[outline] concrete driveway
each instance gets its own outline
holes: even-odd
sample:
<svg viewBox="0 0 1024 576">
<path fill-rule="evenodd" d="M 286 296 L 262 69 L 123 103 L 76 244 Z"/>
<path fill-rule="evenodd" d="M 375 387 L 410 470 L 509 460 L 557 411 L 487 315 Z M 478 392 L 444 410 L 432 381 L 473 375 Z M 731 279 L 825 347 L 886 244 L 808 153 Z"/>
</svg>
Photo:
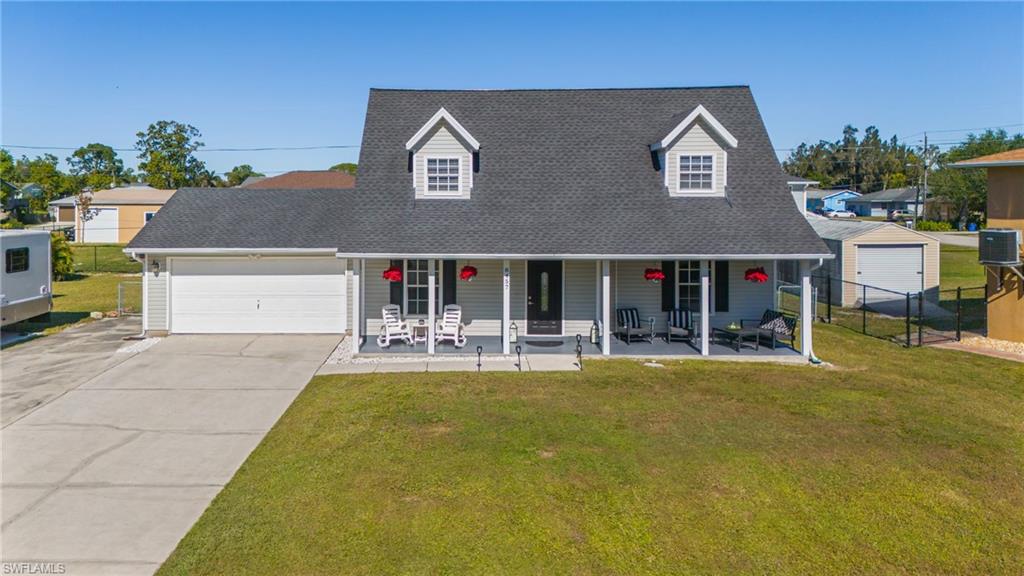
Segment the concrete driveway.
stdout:
<svg viewBox="0 0 1024 576">
<path fill-rule="evenodd" d="M 2 431 L 2 561 L 63 564 L 68 574 L 152 574 L 276 421 L 339 342 L 338 336 L 222 336 L 171 336 L 138 353 L 110 352 L 107 362 L 88 362 L 89 372 L 76 386 L 13 419 Z M 5 358 L 4 386 L 25 392 L 52 357 L 42 346 L 35 367 L 26 358 L 18 359 L 30 370 L 11 373 Z"/>
<path fill-rule="evenodd" d="M 926 232 L 924 233 L 936 238 L 943 244 L 974 248 L 978 248 L 978 234 L 967 232 Z"/>
</svg>

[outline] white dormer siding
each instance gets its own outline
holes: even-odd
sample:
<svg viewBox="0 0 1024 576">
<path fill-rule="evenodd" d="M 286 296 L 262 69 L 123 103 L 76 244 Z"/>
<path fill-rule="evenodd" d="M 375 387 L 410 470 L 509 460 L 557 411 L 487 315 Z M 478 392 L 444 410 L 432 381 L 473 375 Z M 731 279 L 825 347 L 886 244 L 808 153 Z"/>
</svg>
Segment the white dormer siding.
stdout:
<svg viewBox="0 0 1024 576">
<path fill-rule="evenodd" d="M 413 181 L 416 199 L 452 198 L 461 199 L 470 199 L 472 186 L 473 174 L 472 168 L 473 160 L 471 149 L 454 134 L 446 122 L 441 122 L 434 127 L 422 141 L 422 145 L 413 151 Z M 427 185 L 427 158 L 448 159 L 457 159 L 459 163 L 459 176 L 460 184 L 458 192 L 442 191 L 429 191 Z"/>
<path fill-rule="evenodd" d="M 661 164 L 664 168 L 665 184 L 671 196 L 724 196 L 727 183 L 727 153 L 724 143 L 714 136 L 713 130 L 702 120 L 697 120 L 671 143 L 659 153 Z M 711 156 L 713 164 L 712 169 L 712 189 L 680 189 L 680 156 Z"/>
</svg>

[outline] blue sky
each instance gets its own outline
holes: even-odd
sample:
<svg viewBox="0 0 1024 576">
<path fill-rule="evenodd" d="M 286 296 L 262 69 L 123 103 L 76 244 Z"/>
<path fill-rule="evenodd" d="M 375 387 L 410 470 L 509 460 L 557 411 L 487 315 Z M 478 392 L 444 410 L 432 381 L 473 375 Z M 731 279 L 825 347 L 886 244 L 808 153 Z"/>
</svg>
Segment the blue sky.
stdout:
<svg viewBox="0 0 1024 576">
<path fill-rule="evenodd" d="M 6 145 L 77 146 L 94 141 L 130 148 L 138 131 L 159 118 L 187 122 L 201 129 L 207 147 L 358 145 L 369 87 L 455 88 L 628 87 L 750 84 L 776 148 L 785 149 L 806 141 L 838 138 L 843 124 L 877 125 L 885 138 L 895 134 L 917 141 L 921 131 L 1024 124 L 1024 4 L 929 3 L 601 4 L 434 4 L 258 3 L 20 4 L 3 2 L 2 16 L 2 143 Z M 265 172 L 322 168 L 341 161 L 356 161 L 358 149 L 341 150 L 201 153 L 203 161 L 220 173 L 244 161 Z M 941 132 L 932 138 L 941 142 L 959 138 L 964 132 Z M 121 152 L 128 165 L 135 165 L 134 152 Z M 16 155 L 44 152 L 11 148 Z M 63 159 L 70 151 L 53 150 Z"/>
</svg>

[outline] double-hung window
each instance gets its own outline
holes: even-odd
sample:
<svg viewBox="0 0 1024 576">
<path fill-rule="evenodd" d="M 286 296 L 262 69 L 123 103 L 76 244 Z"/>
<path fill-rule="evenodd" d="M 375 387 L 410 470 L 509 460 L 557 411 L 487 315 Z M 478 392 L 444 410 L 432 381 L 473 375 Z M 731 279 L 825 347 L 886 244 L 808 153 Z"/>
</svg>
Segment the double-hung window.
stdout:
<svg viewBox="0 0 1024 576">
<path fill-rule="evenodd" d="M 459 193 L 461 189 L 460 186 L 460 158 L 426 158 L 427 178 L 427 193 L 446 194 Z"/>
<path fill-rule="evenodd" d="M 678 262 L 678 269 L 677 273 L 678 285 L 678 306 L 683 309 L 687 309 L 693 312 L 701 312 L 700 297 L 701 297 L 700 274 L 700 260 L 684 260 Z"/>
<path fill-rule="evenodd" d="M 684 192 L 688 191 L 695 192 L 713 192 L 714 188 L 713 174 L 714 170 L 714 155 L 679 155 L 679 191 Z"/>
<path fill-rule="evenodd" d="M 406 314 L 416 316 L 428 316 L 429 308 L 428 296 L 429 292 L 429 260 L 406 260 L 405 282 Z M 441 283 L 441 277 L 439 273 L 435 281 L 435 309 L 440 308 L 441 295 L 440 291 Z"/>
</svg>

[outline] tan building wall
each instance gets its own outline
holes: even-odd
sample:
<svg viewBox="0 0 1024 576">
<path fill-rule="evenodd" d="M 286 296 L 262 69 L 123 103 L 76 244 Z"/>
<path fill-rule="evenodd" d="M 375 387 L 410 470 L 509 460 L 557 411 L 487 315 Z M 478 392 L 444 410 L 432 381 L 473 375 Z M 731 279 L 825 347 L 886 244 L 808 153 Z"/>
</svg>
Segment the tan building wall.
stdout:
<svg viewBox="0 0 1024 576">
<path fill-rule="evenodd" d="M 993 338 L 1012 341 L 1024 342 L 1024 282 L 1012 272 L 1006 269 L 1000 269 L 1002 274 L 1002 290 L 997 290 L 999 279 L 996 273 L 997 268 L 988 268 L 988 335 Z M 1024 167 L 989 167 L 988 172 L 988 198 L 987 211 L 989 228 L 1012 228 L 1024 231 Z"/>
<path fill-rule="evenodd" d="M 116 205 L 118 212 L 118 243 L 125 244 L 131 241 L 134 237 L 145 224 L 145 214 L 149 212 L 156 212 L 163 206 L 153 204 L 131 205 Z M 76 227 L 76 237 L 82 238 L 81 233 L 82 223 L 80 221 Z M 116 207 L 112 205 L 101 205 L 104 207 Z M 84 240 L 88 241 L 88 237 Z"/>
</svg>

